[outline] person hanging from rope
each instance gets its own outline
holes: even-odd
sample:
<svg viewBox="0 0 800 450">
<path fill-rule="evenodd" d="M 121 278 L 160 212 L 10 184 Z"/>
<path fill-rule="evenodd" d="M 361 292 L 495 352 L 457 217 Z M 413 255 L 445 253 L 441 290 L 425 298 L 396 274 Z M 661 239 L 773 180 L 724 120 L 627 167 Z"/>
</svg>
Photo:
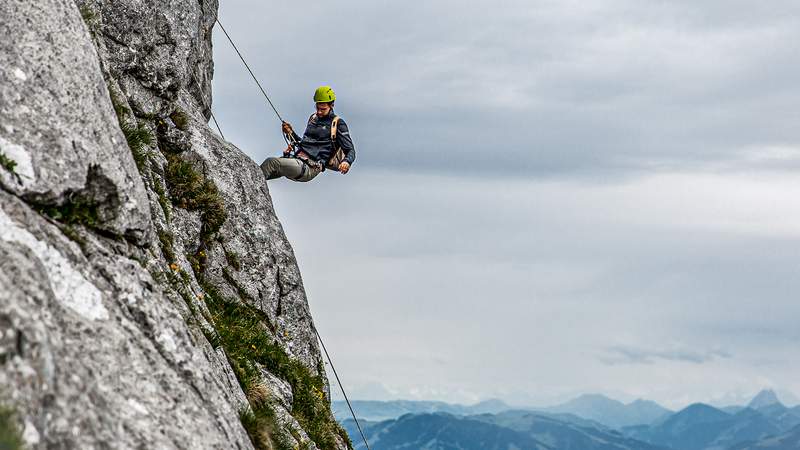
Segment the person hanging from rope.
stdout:
<svg viewBox="0 0 800 450">
<path fill-rule="evenodd" d="M 285 177 L 295 181 L 304 182 L 310 181 L 327 168 L 344 174 L 348 173 L 355 159 L 355 149 L 346 123 L 334 113 L 333 108 L 336 97 L 331 86 L 321 86 L 316 90 L 314 97 L 316 112 L 310 117 L 302 140 L 294 131 L 288 122 L 282 122 L 282 130 L 288 145 L 281 157 L 269 157 L 261 164 L 261 168 L 268 180 Z"/>
</svg>

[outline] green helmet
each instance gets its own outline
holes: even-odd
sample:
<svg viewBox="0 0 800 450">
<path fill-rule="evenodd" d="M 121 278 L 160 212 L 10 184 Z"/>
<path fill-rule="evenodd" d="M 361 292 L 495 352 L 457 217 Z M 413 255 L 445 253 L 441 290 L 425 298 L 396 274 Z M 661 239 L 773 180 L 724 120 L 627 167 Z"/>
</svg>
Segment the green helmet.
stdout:
<svg viewBox="0 0 800 450">
<path fill-rule="evenodd" d="M 314 98 L 315 103 L 325 102 L 324 103 L 334 102 L 336 98 L 333 89 L 329 86 L 321 86 L 315 91 Z"/>
</svg>

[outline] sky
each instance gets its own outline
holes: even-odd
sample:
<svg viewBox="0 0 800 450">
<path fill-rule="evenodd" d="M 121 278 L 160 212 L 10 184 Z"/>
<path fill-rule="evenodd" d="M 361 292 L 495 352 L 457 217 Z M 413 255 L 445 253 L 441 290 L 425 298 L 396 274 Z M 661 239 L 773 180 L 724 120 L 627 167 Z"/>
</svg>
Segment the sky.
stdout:
<svg viewBox="0 0 800 450">
<path fill-rule="evenodd" d="M 348 124 L 357 149 L 356 162 L 348 175 L 327 172 L 308 184 L 276 179 L 268 184 L 275 207 L 296 253 L 314 318 L 351 398 L 440 400 L 464 404 L 496 397 L 516 406 L 547 406 L 586 393 L 602 393 L 626 402 L 643 397 L 676 409 L 697 401 L 723 405 L 746 402 L 762 388 L 774 388 L 792 405 L 800 394 L 800 326 L 800 176 L 800 4 L 794 0 L 752 1 L 561 0 L 392 2 L 380 0 L 266 2 L 251 1 L 221 2 L 219 16 L 283 116 L 300 130 L 313 110 L 312 94 L 318 85 L 331 85 L 337 93 L 336 111 Z M 214 112 L 226 137 L 257 162 L 282 151 L 281 125 L 218 28 L 214 30 Z"/>
</svg>

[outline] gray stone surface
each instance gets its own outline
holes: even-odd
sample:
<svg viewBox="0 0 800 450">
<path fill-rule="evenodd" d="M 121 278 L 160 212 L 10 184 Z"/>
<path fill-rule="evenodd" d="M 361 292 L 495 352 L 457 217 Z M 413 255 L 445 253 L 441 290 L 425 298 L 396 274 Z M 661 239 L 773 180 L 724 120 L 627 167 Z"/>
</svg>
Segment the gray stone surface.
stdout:
<svg viewBox="0 0 800 450">
<path fill-rule="evenodd" d="M 0 42 L 0 152 L 17 163 L 14 173 L 0 167 L 0 402 L 12 405 L 30 448 L 253 448 L 238 415 L 250 405 L 223 350 L 209 344 L 215 332 L 204 300 L 204 286 L 211 285 L 229 298 L 260 310 L 276 342 L 315 373 L 325 376 L 300 273 L 291 247 L 274 212 L 266 183 L 258 166 L 234 146 L 222 140 L 207 127 L 213 69 L 210 34 L 216 15 L 216 0 L 143 1 L 139 0 L 11 0 L 0 2 L 0 34 L 17 38 Z M 217 234 L 204 238 L 202 213 L 176 207 L 168 199 L 167 159 L 176 157 L 191 164 L 216 186 L 228 217 Z M 293 415 L 291 384 L 265 371 L 260 381 L 271 394 L 278 419 L 293 443 L 316 448 Z M 137 166 L 121 130 L 108 92 L 111 87 L 125 123 L 141 126 L 156 137 Z M 39 211 L 87 201 L 97 205 L 97 224 L 64 224 Z M 163 237 L 171 235 L 175 261 L 167 259 Z M 203 263 L 197 274 L 197 256 L 202 249 Z M 347 448 L 341 440 L 335 449 Z"/>
<path fill-rule="evenodd" d="M 105 70 L 118 81 L 129 95 L 129 99 L 134 110 L 145 113 L 155 112 L 187 93 L 198 102 L 199 109 L 207 118 L 211 107 L 211 81 L 213 73 L 211 34 L 217 16 L 218 0 L 169 0 L 153 1 L 131 0 L 76 0 L 77 4 L 94 17 L 90 25 L 98 43 Z"/>
<path fill-rule="evenodd" d="M 94 201 L 101 206 L 102 229 L 140 239 L 147 231 L 150 217 L 143 185 L 115 117 L 102 76 L 96 69 L 100 63 L 77 8 L 71 2 L 10 0 L 0 2 L 0 35 L 5 37 L 0 44 L 0 152 L 16 161 L 18 178 L 0 170 L 0 185 L 14 194 L 39 203 L 62 204 L 69 198 L 80 197 Z"/>
<path fill-rule="evenodd" d="M 212 366 L 206 355 L 208 342 L 191 334 L 180 311 L 161 292 L 148 273 L 137 262 L 119 254 L 117 249 L 89 243 L 91 256 L 87 257 L 76 243 L 63 236 L 60 230 L 13 196 L 0 191 L 0 311 L 2 368 L 0 375 L 3 398 L 15 405 L 23 420 L 28 436 L 39 436 L 28 443 L 41 448 L 251 448 L 248 437 L 237 421 L 238 413 L 225 397 L 224 370 Z"/>
</svg>

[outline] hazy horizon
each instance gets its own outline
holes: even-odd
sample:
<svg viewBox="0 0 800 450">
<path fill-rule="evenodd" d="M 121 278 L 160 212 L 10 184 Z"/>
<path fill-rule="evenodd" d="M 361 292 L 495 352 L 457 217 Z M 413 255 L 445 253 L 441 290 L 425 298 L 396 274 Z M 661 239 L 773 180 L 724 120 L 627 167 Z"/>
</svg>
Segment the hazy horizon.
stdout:
<svg viewBox="0 0 800 450">
<path fill-rule="evenodd" d="M 757 391 L 748 397 L 727 396 L 709 401 L 701 400 L 691 401 L 678 407 L 671 407 L 649 398 L 638 397 L 633 398 L 624 394 L 620 397 L 597 392 L 587 392 L 575 394 L 571 396 L 565 396 L 563 400 L 545 404 L 539 404 L 517 403 L 512 398 L 508 400 L 496 397 L 488 397 L 472 402 L 461 403 L 435 399 L 386 398 L 382 399 L 370 398 L 354 398 L 347 395 L 351 402 L 365 401 L 376 402 L 410 401 L 429 402 L 439 402 L 453 405 L 472 406 L 491 401 L 501 401 L 510 407 L 521 408 L 546 408 L 560 405 L 583 396 L 599 395 L 628 405 L 638 400 L 653 401 L 666 408 L 677 412 L 693 404 L 702 403 L 719 408 L 734 406 L 746 406 L 761 392 L 767 390 L 774 391 L 779 400 L 784 406 L 791 407 L 800 406 L 800 399 L 792 392 L 780 389 L 765 388 Z M 333 401 L 345 401 L 340 393 L 333 392 Z"/>
</svg>

